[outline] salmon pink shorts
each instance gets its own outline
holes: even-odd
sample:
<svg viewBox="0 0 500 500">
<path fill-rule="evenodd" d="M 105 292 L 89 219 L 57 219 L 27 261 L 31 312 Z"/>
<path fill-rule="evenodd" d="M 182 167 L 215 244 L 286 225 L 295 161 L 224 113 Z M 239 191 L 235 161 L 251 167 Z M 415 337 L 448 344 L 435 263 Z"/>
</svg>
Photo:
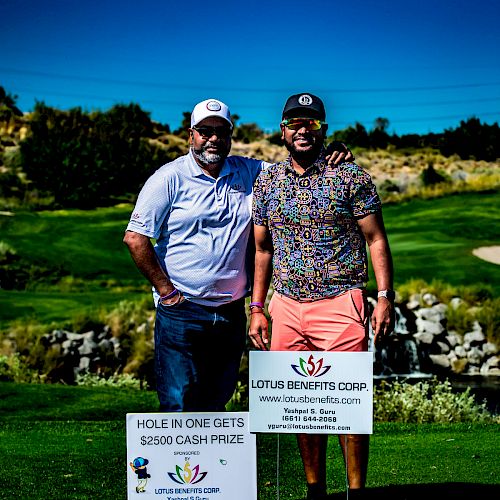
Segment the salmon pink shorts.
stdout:
<svg viewBox="0 0 500 500">
<path fill-rule="evenodd" d="M 365 290 L 361 289 L 351 289 L 340 295 L 310 302 L 300 302 L 277 293 L 273 294 L 269 306 L 269 311 L 272 321 L 271 351 L 301 350 L 316 351 L 367 351 L 368 343 L 368 307 Z"/>
</svg>

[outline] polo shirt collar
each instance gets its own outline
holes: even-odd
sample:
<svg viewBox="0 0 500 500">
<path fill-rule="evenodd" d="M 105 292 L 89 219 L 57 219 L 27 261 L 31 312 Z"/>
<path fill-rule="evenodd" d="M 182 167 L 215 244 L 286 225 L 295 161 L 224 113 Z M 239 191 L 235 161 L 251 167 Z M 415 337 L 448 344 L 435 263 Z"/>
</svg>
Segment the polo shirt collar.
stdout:
<svg viewBox="0 0 500 500">
<path fill-rule="evenodd" d="M 187 156 L 188 160 L 188 165 L 189 173 L 194 177 L 209 177 L 201 168 L 196 161 L 193 154 L 191 148 Z M 231 157 L 227 157 L 219 175 L 219 178 L 226 176 L 233 172 L 234 168 L 231 162 L 227 160 Z"/>
</svg>

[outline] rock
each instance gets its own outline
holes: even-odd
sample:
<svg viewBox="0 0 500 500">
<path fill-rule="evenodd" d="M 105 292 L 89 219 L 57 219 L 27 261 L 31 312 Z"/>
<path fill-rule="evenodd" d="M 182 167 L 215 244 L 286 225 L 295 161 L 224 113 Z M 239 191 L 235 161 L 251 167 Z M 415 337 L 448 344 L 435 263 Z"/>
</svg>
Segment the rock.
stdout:
<svg viewBox="0 0 500 500">
<path fill-rule="evenodd" d="M 93 340 L 95 336 L 95 332 L 94 331 L 90 331 L 88 332 L 82 333 L 81 335 L 83 339 L 92 340 Z"/>
<path fill-rule="evenodd" d="M 467 358 L 470 364 L 475 365 L 479 365 L 484 357 L 484 353 L 479 349 L 476 347 L 472 347 L 467 353 Z"/>
<path fill-rule="evenodd" d="M 66 338 L 70 340 L 77 341 L 82 341 L 83 339 L 81 334 L 70 332 L 66 332 Z"/>
<path fill-rule="evenodd" d="M 449 331 L 445 338 L 449 345 L 453 348 L 458 345 L 462 345 L 462 338 L 455 332 L 451 332 Z"/>
<path fill-rule="evenodd" d="M 437 297 L 433 294 L 429 293 L 425 293 L 422 297 L 422 301 L 426 304 L 431 306 L 432 305 L 436 304 L 438 301 Z"/>
<path fill-rule="evenodd" d="M 456 309 L 462 304 L 465 302 L 459 297 L 453 297 L 450 301 L 450 303 L 449 304 L 451 308 Z"/>
<path fill-rule="evenodd" d="M 430 321 L 422 319 L 417 317 L 416 321 L 417 331 L 420 332 L 425 332 L 430 333 L 434 335 L 438 335 L 444 331 L 444 327 L 438 322 Z"/>
<path fill-rule="evenodd" d="M 500 356 L 495 356 L 488 358 L 483 364 L 483 366 L 487 366 L 489 368 L 500 368 Z"/>
<path fill-rule="evenodd" d="M 70 350 L 74 345 L 75 344 L 73 340 L 66 340 L 61 343 L 62 348 L 66 350 Z"/>
<path fill-rule="evenodd" d="M 490 342 L 486 342 L 482 347 L 482 351 L 484 352 L 486 356 L 491 355 L 497 354 L 499 350 L 498 346 Z"/>
<path fill-rule="evenodd" d="M 52 333 L 53 338 L 55 342 L 59 342 L 60 343 L 64 341 L 67 337 L 65 332 L 62 330 L 54 330 Z"/>
<path fill-rule="evenodd" d="M 435 322 L 439 322 L 445 319 L 446 317 L 445 311 L 442 310 L 442 308 L 438 308 L 439 304 L 433 307 L 427 308 L 422 308 L 415 312 L 416 316 L 424 320 Z"/>
<path fill-rule="evenodd" d="M 81 346 L 78 349 L 79 354 L 82 356 L 88 356 L 92 354 L 97 347 L 97 344 L 91 340 L 87 339 L 85 339 Z"/>
<path fill-rule="evenodd" d="M 102 339 L 97 345 L 100 350 L 103 351 L 113 350 L 115 348 L 114 347 L 111 341 L 107 339 Z"/>
<path fill-rule="evenodd" d="M 464 335 L 464 341 L 465 343 L 469 343 L 471 345 L 474 343 L 481 343 L 485 342 L 486 338 L 484 334 L 480 331 L 472 330 L 474 331 L 469 332 Z"/>
<path fill-rule="evenodd" d="M 482 328 L 480 324 L 476 319 L 473 323 L 472 327 L 472 331 L 475 331 L 482 332 Z"/>
<path fill-rule="evenodd" d="M 463 358 L 462 359 L 458 359 L 452 360 L 450 362 L 452 371 L 457 374 L 459 374 L 463 373 L 468 364 L 467 360 Z"/>
<path fill-rule="evenodd" d="M 406 307 L 410 310 L 415 310 L 419 308 L 420 306 L 420 302 L 415 300 L 411 300 L 407 302 Z"/>
<path fill-rule="evenodd" d="M 428 344 L 432 344 L 434 338 L 433 334 L 425 332 L 420 332 L 413 335 L 413 336 L 419 343 Z"/>
<path fill-rule="evenodd" d="M 434 365 L 436 365 L 445 368 L 449 368 L 450 366 L 450 361 L 446 355 L 444 354 L 430 354 L 429 356 Z"/>
<path fill-rule="evenodd" d="M 86 371 L 89 369 L 90 365 L 90 358 L 86 357 L 81 357 L 80 360 L 79 367 L 78 365 L 78 370 L 79 372 Z"/>
<path fill-rule="evenodd" d="M 476 375 L 480 374 L 480 370 L 478 366 L 469 366 L 469 367 L 466 373 L 468 375 Z"/>
<path fill-rule="evenodd" d="M 461 345 L 457 345 L 454 349 L 455 354 L 460 358 L 464 358 L 467 356 L 467 352 L 465 348 Z"/>
<path fill-rule="evenodd" d="M 441 353 L 446 354 L 450 352 L 450 346 L 444 342 L 438 341 L 437 344 L 440 347 Z"/>
</svg>

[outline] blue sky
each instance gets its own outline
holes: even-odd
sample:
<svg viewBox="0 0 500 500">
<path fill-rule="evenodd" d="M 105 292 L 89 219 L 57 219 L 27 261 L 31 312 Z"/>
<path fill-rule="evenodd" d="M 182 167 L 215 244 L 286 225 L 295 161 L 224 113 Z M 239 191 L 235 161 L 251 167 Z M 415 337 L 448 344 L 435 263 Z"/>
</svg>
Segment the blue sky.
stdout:
<svg viewBox="0 0 500 500">
<path fill-rule="evenodd" d="M 285 100 L 290 94 L 305 91 L 317 94 L 325 101 L 331 131 L 359 122 L 369 129 L 377 117 L 389 118 L 389 131 L 400 134 L 436 132 L 459 125 L 460 120 L 475 116 L 488 123 L 500 122 L 500 2 L 493 0 L 344 1 L 310 0 L 279 2 L 196 1 L 56 0 L 0 0 L 0 83 L 8 92 L 19 95 L 18 104 L 23 111 L 31 110 L 36 99 L 61 110 L 79 106 L 88 111 L 95 109 L 105 110 L 116 103 L 137 102 L 157 120 L 178 128 L 184 111 L 190 110 L 198 101 L 213 97 L 224 100 L 243 122 L 255 122 L 266 130 L 277 129 Z"/>
</svg>

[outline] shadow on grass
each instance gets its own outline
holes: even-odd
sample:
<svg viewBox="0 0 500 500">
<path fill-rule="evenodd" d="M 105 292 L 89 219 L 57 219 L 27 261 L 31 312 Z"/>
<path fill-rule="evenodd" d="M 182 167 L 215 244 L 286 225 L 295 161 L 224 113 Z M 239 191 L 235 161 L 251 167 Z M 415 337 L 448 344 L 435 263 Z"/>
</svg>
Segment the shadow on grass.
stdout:
<svg viewBox="0 0 500 500">
<path fill-rule="evenodd" d="M 453 482 L 455 483 L 421 484 L 413 484 L 392 486 L 373 488 L 368 488 L 362 492 L 349 492 L 349 499 L 354 500 L 358 499 L 369 500 L 421 500 L 424 498 L 450 498 L 454 500 L 462 500 L 473 498 L 479 499 L 500 498 L 500 484 L 494 485 Z M 333 494 L 328 496 L 328 500 L 339 500 L 347 498 L 346 492 Z"/>
</svg>

